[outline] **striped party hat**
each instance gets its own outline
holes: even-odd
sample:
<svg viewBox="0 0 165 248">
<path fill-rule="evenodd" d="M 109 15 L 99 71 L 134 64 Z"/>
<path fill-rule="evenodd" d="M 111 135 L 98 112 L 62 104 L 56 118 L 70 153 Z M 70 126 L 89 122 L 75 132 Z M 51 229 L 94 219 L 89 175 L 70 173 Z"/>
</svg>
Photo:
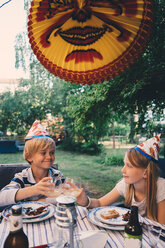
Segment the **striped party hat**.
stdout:
<svg viewBox="0 0 165 248">
<path fill-rule="evenodd" d="M 50 137 L 49 135 L 44 128 L 40 123 L 40 121 L 36 120 L 33 124 L 28 133 L 26 137 L 25 136 L 25 141 L 33 138 L 44 137 Z"/>
<path fill-rule="evenodd" d="M 148 158 L 152 160 L 153 162 L 158 163 L 159 157 L 159 150 L 160 138 L 161 134 L 159 134 L 155 136 L 134 147 L 134 149 L 138 151 L 143 155 Z"/>
</svg>

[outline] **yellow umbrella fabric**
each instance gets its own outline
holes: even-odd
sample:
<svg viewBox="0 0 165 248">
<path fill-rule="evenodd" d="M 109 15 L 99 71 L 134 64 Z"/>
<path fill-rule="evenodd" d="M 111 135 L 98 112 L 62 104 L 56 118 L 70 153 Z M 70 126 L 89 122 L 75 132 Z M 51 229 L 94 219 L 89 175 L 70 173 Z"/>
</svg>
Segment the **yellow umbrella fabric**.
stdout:
<svg viewBox="0 0 165 248">
<path fill-rule="evenodd" d="M 32 0 L 29 16 L 28 29 L 29 40 L 34 53 L 45 68 L 55 75 L 67 81 L 79 84 L 84 84 L 101 83 L 122 73 L 134 63 L 147 46 L 151 33 L 153 21 L 153 7 L 152 0 L 88 0 Z"/>
</svg>

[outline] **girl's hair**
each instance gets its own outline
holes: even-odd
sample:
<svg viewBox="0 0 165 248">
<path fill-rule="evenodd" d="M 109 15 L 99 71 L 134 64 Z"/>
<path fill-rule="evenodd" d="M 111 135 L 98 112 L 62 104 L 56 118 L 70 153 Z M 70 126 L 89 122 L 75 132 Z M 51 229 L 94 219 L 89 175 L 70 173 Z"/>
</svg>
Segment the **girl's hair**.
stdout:
<svg viewBox="0 0 165 248">
<path fill-rule="evenodd" d="M 55 143 L 53 139 L 48 137 L 39 137 L 37 138 L 33 138 L 29 140 L 26 141 L 25 144 L 23 155 L 24 159 L 30 163 L 30 161 L 28 161 L 28 158 L 34 154 L 38 151 L 40 150 L 44 150 L 48 148 L 51 148 L 55 150 L 56 146 L 55 147 Z"/>
<path fill-rule="evenodd" d="M 157 189 L 158 169 L 158 165 L 151 160 L 146 157 L 139 152 L 137 151 L 133 148 L 132 148 L 127 151 L 127 157 L 132 165 L 138 168 L 142 168 L 146 169 L 147 173 L 146 184 L 146 206 L 145 213 L 148 218 L 152 219 L 157 221 L 157 208 L 156 197 Z M 131 206 L 132 199 L 133 195 L 134 187 L 133 189 L 133 184 L 130 184 L 126 193 L 125 204 L 127 206 Z"/>
</svg>

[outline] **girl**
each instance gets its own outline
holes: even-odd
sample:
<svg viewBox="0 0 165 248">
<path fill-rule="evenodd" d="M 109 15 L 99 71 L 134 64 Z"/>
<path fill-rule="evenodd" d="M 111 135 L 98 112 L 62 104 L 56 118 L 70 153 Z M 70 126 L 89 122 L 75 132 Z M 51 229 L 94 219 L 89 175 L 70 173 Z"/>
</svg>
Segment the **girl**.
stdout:
<svg viewBox="0 0 165 248">
<path fill-rule="evenodd" d="M 107 206 L 113 203 L 122 195 L 125 199 L 125 206 L 130 207 L 128 206 L 134 205 L 138 206 L 139 212 L 142 216 L 146 216 L 151 219 L 155 220 L 162 224 L 165 224 L 165 217 L 164 213 L 165 205 L 165 179 L 158 177 L 158 155 L 160 135 L 154 137 L 135 147 L 128 150 L 125 155 L 124 162 L 124 166 L 122 169 L 123 177 L 112 190 L 104 196 L 98 199 L 90 199 L 85 193 L 83 188 L 77 200 L 78 204 L 88 208 L 94 208 L 102 206 Z"/>
</svg>

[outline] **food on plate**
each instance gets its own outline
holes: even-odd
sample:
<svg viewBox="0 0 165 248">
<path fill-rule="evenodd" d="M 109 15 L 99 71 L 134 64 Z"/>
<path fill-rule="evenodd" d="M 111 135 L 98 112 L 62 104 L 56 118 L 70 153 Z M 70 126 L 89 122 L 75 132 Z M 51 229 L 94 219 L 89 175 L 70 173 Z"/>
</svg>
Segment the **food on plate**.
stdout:
<svg viewBox="0 0 165 248">
<path fill-rule="evenodd" d="M 100 214 L 101 217 L 105 219 L 117 218 L 119 215 L 119 213 L 114 209 L 110 210 L 106 210 L 101 213 Z"/>
<path fill-rule="evenodd" d="M 26 215 L 31 216 L 31 215 L 34 216 L 38 215 L 46 211 L 46 208 L 50 205 L 45 205 L 47 206 L 42 206 L 36 209 L 34 209 L 30 207 L 24 207 L 25 213 Z"/>
<path fill-rule="evenodd" d="M 131 213 L 130 211 L 126 212 L 128 213 L 122 214 L 122 219 L 125 221 L 129 221 Z"/>
</svg>

